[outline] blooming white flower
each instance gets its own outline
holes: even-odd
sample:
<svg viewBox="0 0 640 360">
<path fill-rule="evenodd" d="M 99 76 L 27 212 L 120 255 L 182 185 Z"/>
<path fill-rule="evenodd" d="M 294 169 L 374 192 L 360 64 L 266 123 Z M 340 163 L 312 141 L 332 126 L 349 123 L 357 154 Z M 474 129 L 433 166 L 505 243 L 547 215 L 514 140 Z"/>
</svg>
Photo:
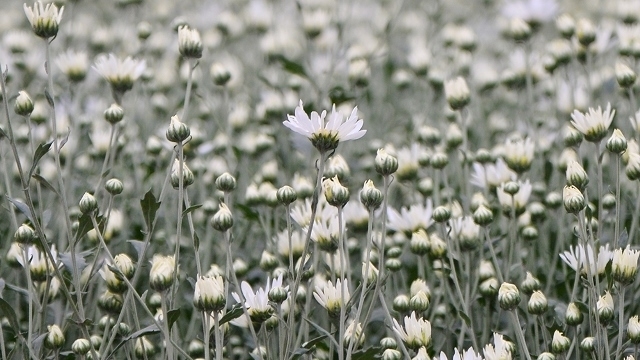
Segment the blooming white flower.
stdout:
<svg viewBox="0 0 640 360">
<path fill-rule="evenodd" d="M 143 60 L 137 60 L 127 56 L 124 60 L 117 57 L 113 54 L 105 55 L 103 54 L 98 57 L 93 68 L 110 83 L 113 90 L 117 92 L 125 92 L 129 90 L 133 87 L 133 83 L 140 77 L 146 68 L 146 62 Z"/>
<path fill-rule="evenodd" d="M 592 247 L 590 246 L 585 248 L 582 244 L 578 244 L 576 247 L 570 246 L 569 250 L 560 254 L 561 259 L 575 271 L 577 272 L 579 268 L 582 275 L 588 275 L 587 266 L 590 266 L 590 273 L 593 275 L 603 273 L 607 264 L 612 259 L 613 254 L 609 249 L 609 244 L 600 247 L 598 252 L 597 263 L 595 260 Z"/>
<path fill-rule="evenodd" d="M 350 115 L 345 121 L 342 114 L 337 111 L 334 104 L 328 121 L 324 121 L 327 114 L 326 109 L 320 114 L 313 110 L 310 117 L 304 110 L 302 100 L 300 100 L 299 104 L 295 109 L 295 115 L 288 115 L 288 119 L 283 122 L 284 125 L 295 132 L 305 136 L 310 139 L 312 143 L 319 151 L 324 152 L 335 149 L 340 141 L 345 141 L 359 139 L 365 135 L 366 130 L 362 130 L 363 120 L 358 118 L 357 109 L 355 106 Z"/>
<path fill-rule="evenodd" d="M 505 182 L 516 180 L 517 174 L 507 166 L 507 163 L 502 158 L 498 158 L 494 164 L 487 164 L 483 165 L 479 163 L 473 163 L 473 172 L 471 175 L 471 184 L 472 184 L 485 189 L 497 187 L 501 184 Z"/>
<path fill-rule="evenodd" d="M 269 286 L 269 282 L 268 280 L 266 290 L 261 287 L 255 292 L 254 292 L 249 284 L 244 280 L 241 285 L 242 293 L 245 300 L 245 306 L 247 307 L 247 311 L 252 321 L 258 322 L 262 322 L 268 319 L 272 314 L 274 310 L 269 304 L 268 296 Z M 242 303 L 242 299 L 237 292 L 233 292 L 232 296 L 238 303 Z"/>
<path fill-rule="evenodd" d="M 576 129 L 582 133 L 587 141 L 596 142 L 602 140 L 607 134 L 608 129 L 612 121 L 616 111 L 611 109 L 611 105 L 609 102 L 604 112 L 600 106 L 597 109 L 589 108 L 588 113 L 583 113 L 575 109 L 571 115 L 572 119 L 571 122 Z"/>
<path fill-rule="evenodd" d="M 512 139 L 506 142 L 504 159 L 509 167 L 516 172 L 521 173 L 529 169 L 534 157 L 535 143 L 529 138 L 524 139 L 517 137 L 519 138 Z"/>
<path fill-rule="evenodd" d="M 25 14 L 30 23 L 35 34 L 40 37 L 46 39 L 56 36 L 58 31 L 59 24 L 61 20 L 64 9 L 64 5 L 59 9 L 55 4 L 51 3 L 43 5 L 41 1 L 37 1 L 32 7 L 23 4 Z"/>
<path fill-rule="evenodd" d="M 634 281 L 638 270 L 638 259 L 640 256 L 640 251 L 632 250 L 628 246 L 624 249 L 617 249 L 613 251 L 612 272 L 613 278 L 617 281 L 623 284 L 629 284 Z"/>
<path fill-rule="evenodd" d="M 313 294 L 317 302 L 326 309 L 331 316 L 336 316 L 340 314 L 340 309 L 348 303 L 350 299 L 350 294 L 347 279 L 337 279 L 334 285 L 331 281 L 327 281 L 319 290 L 317 286 Z"/>
<path fill-rule="evenodd" d="M 72 81 L 80 81 L 84 79 L 86 75 L 89 66 L 89 62 L 87 53 L 82 51 L 75 51 L 70 49 L 65 52 L 60 54 L 55 61 L 60 70 Z"/>
<path fill-rule="evenodd" d="M 410 316 L 404 316 L 404 328 L 400 325 L 396 319 L 393 319 L 393 329 L 410 348 L 417 349 L 423 346 L 428 347 L 431 342 L 431 325 L 429 321 L 425 320 L 421 317 L 418 319 L 414 310 Z"/>
<path fill-rule="evenodd" d="M 433 206 L 431 201 L 429 198 L 425 205 L 421 204 L 415 204 L 407 208 L 403 206 L 399 212 L 390 207 L 388 210 L 388 228 L 398 232 L 403 232 L 409 235 L 420 229 L 426 230 L 434 223 L 432 218 Z"/>
<path fill-rule="evenodd" d="M 483 352 L 486 360 L 511 360 L 512 358 L 507 342 L 503 339 L 503 335 L 494 332 L 493 340 L 493 344 L 487 344 L 484 349 Z"/>
</svg>

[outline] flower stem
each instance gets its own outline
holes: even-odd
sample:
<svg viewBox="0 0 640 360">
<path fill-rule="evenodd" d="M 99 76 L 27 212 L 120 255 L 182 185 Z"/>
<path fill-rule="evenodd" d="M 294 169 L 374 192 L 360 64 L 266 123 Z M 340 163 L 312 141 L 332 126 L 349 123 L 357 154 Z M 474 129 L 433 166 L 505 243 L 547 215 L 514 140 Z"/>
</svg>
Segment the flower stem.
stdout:
<svg viewBox="0 0 640 360">
<path fill-rule="evenodd" d="M 520 345 L 522 353 L 526 358 L 527 360 L 531 360 L 531 358 L 524 336 L 520 322 L 515 310 L 509 312 L 509 314 L 513 323 L 518 341 Z"/>
</svg>

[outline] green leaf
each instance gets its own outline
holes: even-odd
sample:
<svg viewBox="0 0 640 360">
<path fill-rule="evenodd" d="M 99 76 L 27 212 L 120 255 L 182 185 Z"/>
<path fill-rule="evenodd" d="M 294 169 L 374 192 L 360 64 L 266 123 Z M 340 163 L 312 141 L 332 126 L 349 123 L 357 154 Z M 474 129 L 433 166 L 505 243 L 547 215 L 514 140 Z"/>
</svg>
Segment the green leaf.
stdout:
<svg viewBox="0 0 640 360">
<path fill-rule="evenodd" d="M 7 318 L 12 328 L 17 330 L 16 331 L 21 328 L 18 322 L 17 317 L 13 308 L 9 303 L 4 300 L 5 299 L 0 298 L 0 314 Z"/>
<path fill-rule="evenodd" d="M 197 233 L 194 232 L 193 235 L 194 249 L 197 251 L 199 248 L 200 240 L 197 234 Z"/>
<path fill-rule="evenodd" d="M 220 320 L 220 325 L 221 325 L 239 317 L 243 314 L 243 310 L 241 305 L 237 304 L 223 316 Z"/>
<path fill-rule="evenodd" d="M 6 195 L 7 198 L 9 202 L 10 202 L 22 213 L 32 222 L 30 223 L 35 223 L 31 212 L 28 206 L 22 202 L 18 200 L 13 199 Z"/>
<path fill-rule="evenodd" d="M 292 61 L 288 59 L 283 56 L 277 56 L 276 58 L 282 65 L 284 70 L 285 70 L 290 73 L 298 75 L 303 77 L 308 78 L 307 74 L 302 64 Z"/>
<path fill-rule="evenodd" d="M 72 128 L 68 127 L 67 133 L 60 141 L 58 148 L 58 155 L 62 150 L 62 149 L 64 146 L 68 141 L 71 130 L 71 129 Z"/>
<path fill-rule="evenodd" d="M 306 342 L 302 344 L 302 347 L 297 349 L 292 355 L 289 359 L 292 360 L 298 359 L 301 356 L 310 353 L 315 345 L 323 341 L 327 336 L 328 335 L 322 335 Z"/>
<path fill-rule="evenodd" d="M 137 253 L 137 260 L 140 261 L 143 253 L 145 249 L 146 243 L 142 241 L 136 240 L 127 240 L 127 242 L 131 244 L 133 246 Z"/>
<path fill-rule="evenodd" d="M 43 143 L 39 145 L 35 151 L 31 167 L 29 171 L 29 177 L 31 177 L 37 166 L 37 165 L 43 156 L 45 155 L 50 151 L 53 141 L 48 141 L 50 142 Z"/>
<path fill-rule="evenodd" d="M 52 109 L 55 109 L 55 105 L 52 97 L 47 88 L 44 92 L 45 96 L 45 97 L 49 105 Z"/>
<path fill-rule="evenodd" d="M 59 194 L 57 190 L 53 187 L 51 183 L 50 183 L 43 177 L 39 174 L 34 174 L 30 176 L 36 180 L 42 185 L 46 188 L 54 193 L 59 196 Z"/>
<path fill-rule="evenodd" d="M 472 326 L 471 325 L 471 321 L 470 318 L 467 314 L 462 311 L 458 311 L 458 315 L 460 316 L 467 326 L 468 327 Z"/>
<path fill-rule="evenodd" d="M 160 333 L 160 330 L 156 324 L 152 324 L 131 334 L 128 336 L 124 337 L 120 343 L 118 343 L 107 357 L 108 358 L 112 358 L 118 349 L 124 345 L 127 341 L 139 338 L 139 337 L 149 335 Z"/>
<path fill-rule="evenodd" d="M 243 204 L 236 204 L 235 203 L 234 208 L 240 211 L 244 216 L 247 220 L 253 221 L 257 221 L 259 220 L 259 216 L 258 212 L 257 212 L 250 207 Z"/>
<path fill-rule="evenodd" d="M 179 309 L 175 309 L 168 311 L 167 316 L 168 322 L 168 326 L 170 330 L 172 326 L 179 318 L 182 311 L 178 308 Z"/>
<path fill-rule="evenodd" d="M 93 223 L 89 214 L 83 214 L 79 219 L 79 224 L 76 233 L 76 241 L 80 240 L 81 238 L 94 228 Z M 96 220 L 99 229 L 95 229 L 98 231 L 104 230 L 104 225 L 105 220 L 103 216 L 96 216 Z"/>
<path fill-rule="evenodd" d="M 182 217 L 183 217 L 199 208 L 203 206 L 202 204 L 196 204 L 198 205 L 193 205 L 186 209 L 182 212 Z"/>
<path fill-rule="evenodd" d="M 376 355 L 380 353 L 382 349 L 380 348 L 382 347 L 371 347 L 371 348 L 360 350 L 352 353 L 352 360 L 365 360 L 374 359 Z"/>
<path fill-rule="evenodd" d="M 156 213 L 160 206 L 160 202 L 157 201 L 151 190 L 149 190 L 144 197 L 140 202 L 147 229 L 151 229 L 153 223 L 155 219 Z"/>
</svg>

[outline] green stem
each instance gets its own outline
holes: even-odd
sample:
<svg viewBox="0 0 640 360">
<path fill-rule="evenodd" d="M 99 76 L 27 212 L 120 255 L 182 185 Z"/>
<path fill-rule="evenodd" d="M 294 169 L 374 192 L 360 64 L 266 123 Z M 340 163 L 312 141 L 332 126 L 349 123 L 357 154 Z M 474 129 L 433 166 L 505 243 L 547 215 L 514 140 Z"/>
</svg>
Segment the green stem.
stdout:
<svg viewBox="0 0 640 360">
<path fill-rule="evenodd" d="M 346 261 L 345 257 L 347 256 L 344 250 L 344 237 L 343 210 L 341 205 L 338 208 L 339 238 L 339 247 L 340 251 L 338 252 L 340 265 L 340 269 L 341 287 L 340 292 L 341 302 L 338 340 L 339 344 L 338 349 L 338 360 L 344 360 L 344 337 L 346 317 L 346 304 L 345 294 L 347 290 L 346 278 L 344 272 L 346 268 Z M 364 288 L 362 290 L 364 293 Z"/>
<path fill-rule="evenodd" d="M 513 311 L 508 312 L 512 320 L 515 330 L 517 338 L 521 348 L 522 353 L 526 358 L 527 360 L 531 360 L 531 358 L 522 329 L 519 319 L 514 309 Z"/>
<path fill-rule="evenodd" d="M 618 331 L 617 342 L 616 354 L 615 359 L 619 359 L 622 349 L 622 341 L 624 333 L 624 306 L 625 286 L 622 284 L 620 284 L 619 301 L 618 309 L 619 313 L 618 320 L 619 327 Z"/>
<path fill-rule="evenodd" d="M 166 291 L 163 291 L 160 293 L 161 297 L 161 306 L 163 318 L 162 324 L 164 329 L 163 333 L 164 333 L 166 349 L 166 354 L 168 359 L 171 360 L 175 359 L 173 351 L 173 347 L 171 339 L 171 335 L 168 323 L 168 301 Z"/>
<path fill-rule="evenodd" d="M 211 356 L 210 355 L 210 335 L 209 331 L 210 325 L 210 311 L 202 311 L 203 319 L 203 333 L 205 348 L 205 360 L 210 360 Z M 215 315 L 217 318 L 217 313 L 218 312 L 214 311 Z M 217 321 L 215 319 L 214 321 L 216 324 L 213 325 L 217 325 Z M 217 328 L 215 336 L 217 337 Z M 216 346 L 216 353 L 217 351 L 217 344 Z M 216 360 L 220 360 L 217 357 Z"/>
<path fill-rule="evenodd" d="M 219 318 L 219 313 L 216 311 L 213 312 L 214 318 L 214 325 L 216 348 L 215 347 L 216 356 L 216 360 L 223 360 L 223 338 L 224 334 L 220 327 Z M 208 328 L 206 334 L 205 332 L 205 336 L 208 336 Z"/>
</svg>

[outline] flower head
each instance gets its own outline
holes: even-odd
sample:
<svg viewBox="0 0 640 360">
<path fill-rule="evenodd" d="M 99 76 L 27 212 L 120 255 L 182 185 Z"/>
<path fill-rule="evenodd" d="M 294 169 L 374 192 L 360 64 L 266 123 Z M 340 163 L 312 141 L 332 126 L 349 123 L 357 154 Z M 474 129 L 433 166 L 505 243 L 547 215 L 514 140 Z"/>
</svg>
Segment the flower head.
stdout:
<svg viewBox="0 0 640 360">
<path fill-rule="evenodd" d="M 226 302 L 226 298 L 224 290 L 224 283 L 222 277 L 218 275 L 219 276 L 213 276 L 199 277 L 195 285 L 194 297 L 193 302 L 196 307 L 205 311 L 218 311 L 225 307 Z"/>
<path fill-rule="evenodd" d="M 192 29 L 185 25 L 179 27 L 178 32 L 178 38 L 179 50 L 180 54 L 186 58 L 198 59 L 202 57 L 203 45 L 198 30 Z"/>
<path fill-rule="evenodd" d="M 638 259 L 640 255 L 640 251 L 632 250 L 628 246 L 624 249 L 617 249 L 613 251 L 612 274 L 614 279 L 622 284 L 629 284 L 634 281 L 638 270 Z"/>
<path fill-rule="evenodd" d="M 464 108 L 470 101 L 470 92 L 465 79 L 461 77 L 454 78 L 456 79 L 447 80 L 444 84 L 444 88 L 447 101 L 450 107 L 454 110 L 458 110 Z"/>
<path fill-rule="evenodd" d="M 511 352 L 507 343 L 503 338 L 503 335 L 494 332 L 493 340 L 494 344 L 487 344 L 484 349 L 484 355 L 486 360 L 512 360 Z"/>
<path fill-rule="evenodd" d="M 570 246 L 569 251 L 566 251 L 560 254 L 561 259 L 575 271 L 579 269 L 582 275 L 588 275 L 587 266 L 590 266 L 590 273 L 592 276 L 596 274 L 602 274 L 605 270 L 607 264 L 611 259 L 613 255 L 609 249 L 608 245 L 599 247 L 597 262 L 595 260 L 593 250 L 591 246 L 585 248 L 582 244 L 578 244 L 576 247 Z"/>
<path fill-rule="evenodd" d="M 593 108 L 589 108 L 588 113 L 583 113 L 575 109 L 571 115 L 572 119 L 571 123 L 576 129 L 582 133 L 587 141 L 596 142 L 602 140 L 607 134 L 608 129 L 612 121 L 615 114 L 615 110 L 612 110 L 609 102 L 604 112 L 599 106 L 595 111 Z"/>
<path fill-rule="evenodd" d="M 37 1 L 31 8 L 25 4 L 23 5 L 24 11 L 30 23 L 35 34 L 44 39 L 48 39 L 57 35 L 60 21 L 61 21 L 64 9 L 63 5 L 59 10 L 56 5 L 51 3 L 43 5 L 41 1 Z"/>
<path fill-rule="evenodd" d="M 423 346 L 428 347 L 431 342 L 431 325 L 429 321 L 423 319 L 422 317 L 418 319 L 414 310 L 410 316 L 404 316 L 404 328 L 399 324 L 397 320 L 393 319 L 393 329 L 408 346 L 413 349 L 417 349 Z"/>
<path fill-rule="evenodd" d="M 172 256 L 167 256 L 155 255 L 151 261 L 152 266 L 150 272 L 150 286 L 157 291 L 162 291 L 168 289 L 173 284 L 175 275 L 175 258 Z"/>
<path fill-rule="evenodd" d="M 313 294 L 316 301 L 326 309 L 330 316 L 336 316 L 340 313 L 340 309 L 348 303 L 350 296 L 347 279 L 337 279 L 334 286 L 330 280 L 320 289 L 316 289 Z"/>
<path fill-rule="evenodd" d="M 363 120 L 358 118 L 357 113 L 357 107 L 354 107 L 349 117 L 344 121 L 343 115 L 337 111 L 334 104 L 328 121 L 324 121 L 327 114 L 326 110 L 319 114 L 315 111 L 312 111 L 310 116 L 304 111 L 301 99 L 299 105 L 296 107 L 294 115 L 288 115 L 288 119 L 282 123 L 295 132 L 305 136 L 310 139 L 312 143 L 319 151 L 324 152 L 337 148 L 339 142 L 358 139 L 364 136 L 367 130 L 362 130 Z"/>
<path fill-rule="evenodd" d="M 107 80 L 115 92 L 122 93 L 132 89 L 134 83 L 142 74 L 146 68 L 146 62 L 128 57 L 123 60 L 117 57 L 113 54 L 109 54 L 108 56 L 104 55 L 99 56 L 95 62 L 94 69 Z"/>
<path fill-rule="evenodd" d="M 76 82 L 81 81 L 85 78 L 89 65 L 88 57 L 86 52 L 78 52 L 71 50 L 67 50 L 66 52 L 59 55 L 56 59 L 56 64 L 64 74 L 68 77 L 70 81 Z"/>
<path fill-rule="evenodd" d="M 244 280 L 241 285 L 242 294 L 245 300 L 245 306 L 247 307 L 247 311 L 252 321 L 258 322 L 260 323 L 265 321 L 270 318 L 274 310 L 269 304 L 268 293 L 270 287 L 268 282 L 266 290 L 263 288 L 259 288 L 255 293 L 249 284 Z M 242 298 L 235 292 L 231 294 L 238 303 L 242 302 Z"/>
</svg>

